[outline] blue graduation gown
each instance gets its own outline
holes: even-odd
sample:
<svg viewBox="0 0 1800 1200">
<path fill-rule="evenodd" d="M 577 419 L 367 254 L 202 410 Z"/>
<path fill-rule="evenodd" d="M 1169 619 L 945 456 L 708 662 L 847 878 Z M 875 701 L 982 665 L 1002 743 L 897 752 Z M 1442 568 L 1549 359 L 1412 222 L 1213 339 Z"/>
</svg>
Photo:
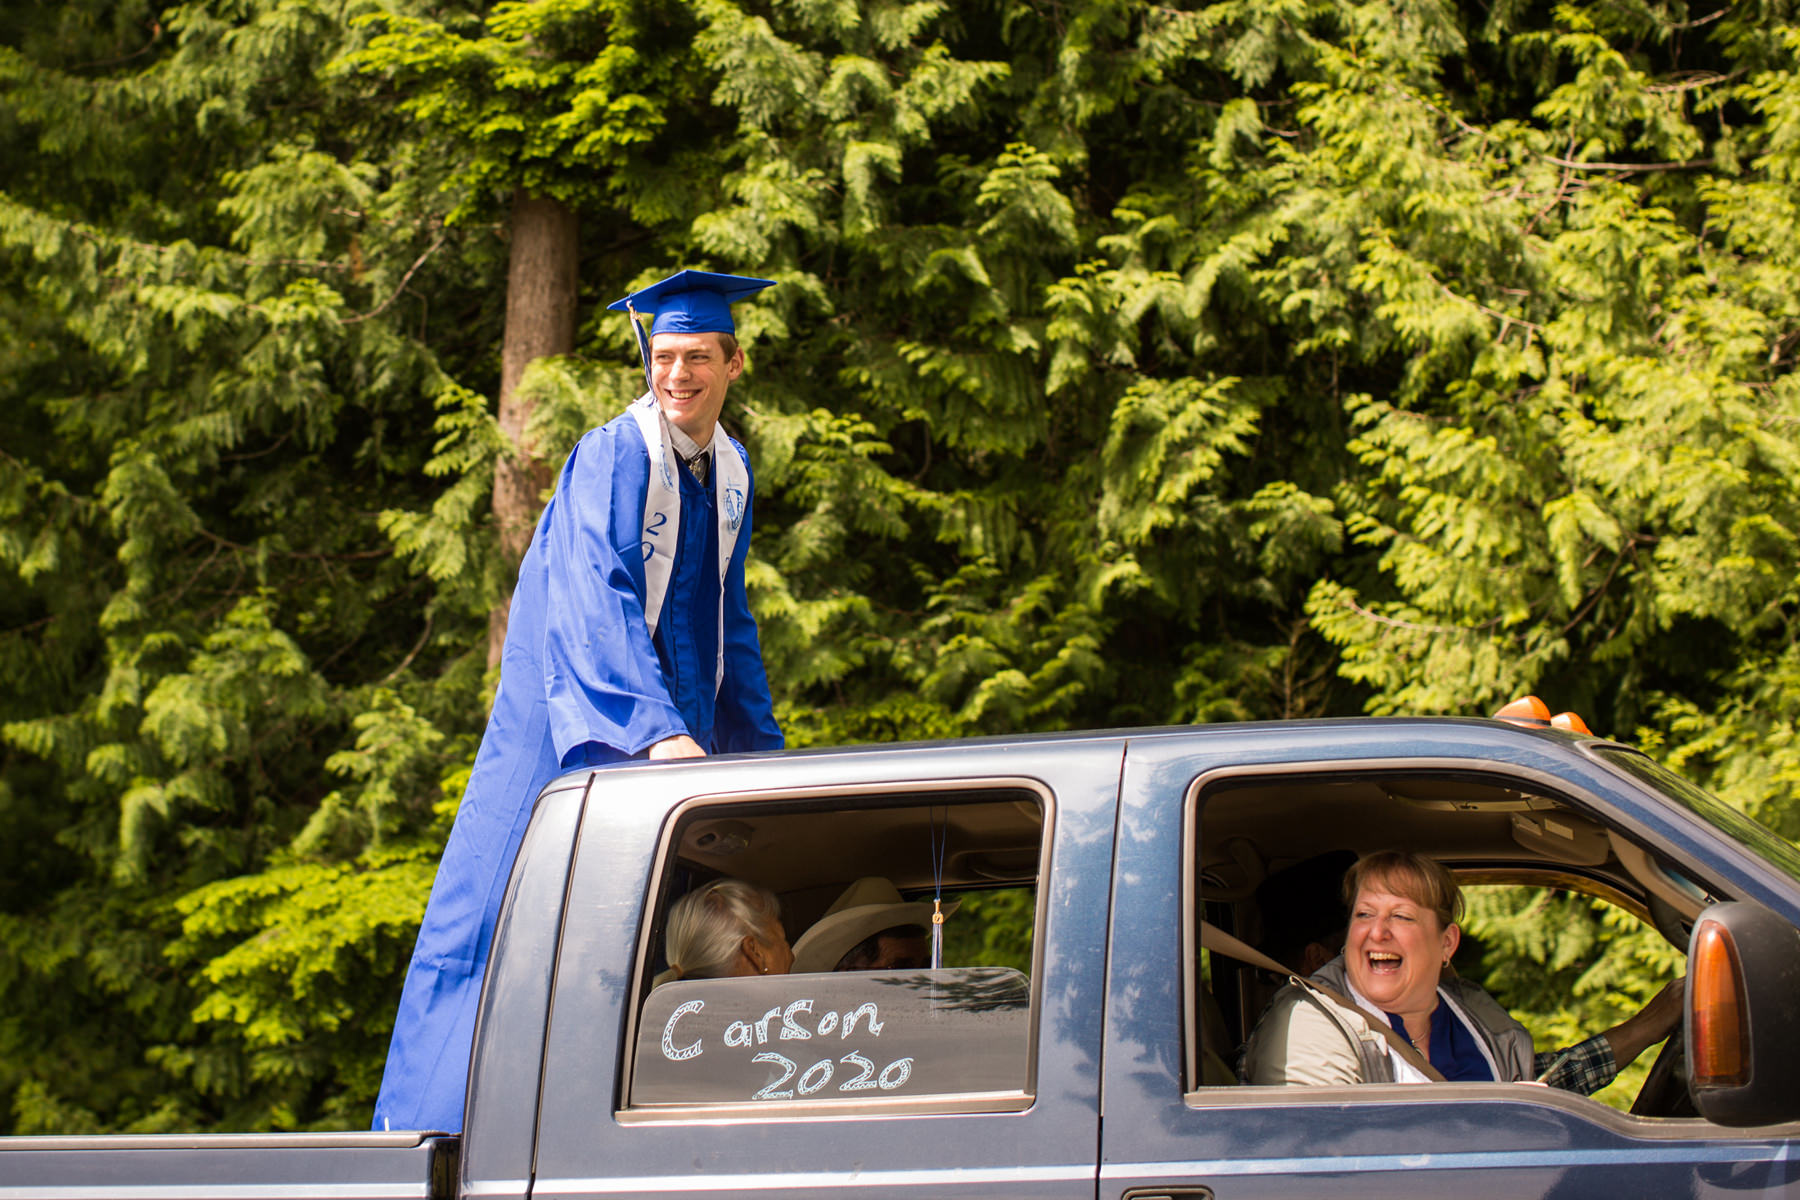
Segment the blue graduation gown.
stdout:
<svg viewBox="0 0 1800 1200">
<path fill-rule="evenodd" d="M 521 565 L 510 613 L 499 684 L 489 722 L 439 867 L 406 978 L 374 1119 L 374 1128 L 460 1131 L 477 1002 L 499 907 L 536 796 L 543 786 L 566 770 L 630 760 L 665 738 L 686 733 L 711 754 L 782 747 L 743 576 L 750 535 L 749 504 L 728 567 L 723 595 L 724 673 L 715 693 L 719 638 L 718 527 L 714 490 L 680 468 L 681 510 L 675 565 L 653 639 L 643 612 L 646 589 L 641 548 L 649 457 L 642 434 L 628 413 L 587 434 L 569 456 Z M 734 440 L 729 451 L 748 457 Z"/>
</svg>

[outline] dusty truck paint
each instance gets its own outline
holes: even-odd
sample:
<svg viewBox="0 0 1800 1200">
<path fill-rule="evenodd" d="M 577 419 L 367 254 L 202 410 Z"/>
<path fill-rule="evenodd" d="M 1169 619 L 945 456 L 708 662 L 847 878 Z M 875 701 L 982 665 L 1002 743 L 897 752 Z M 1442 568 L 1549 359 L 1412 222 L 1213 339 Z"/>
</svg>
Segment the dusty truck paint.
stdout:
<svg viewBox="0 0 1800 1200">
<path fill-rule="evenodd" d="M 1230 1059 L 1274 981 L 1196 951 L 1200 916 L 1258 935 L 1255 884 L 1276 866 L 1332 844 L 1365 851 L 1394 838 L 1437 854 L 1470 880 L 1553 882 L 1614 901 L 1678 939 L 1726 900 L 1766 918 L 1746 971 L 1757 981 L 1800 923 L 1799 858 L 1599 741 L 1481 721 L 1387 720 L 1206 727 L 736 757 L 568 775 L 541 796 L 508 891 L 477 1024 L 466 1125 L 461 1138 L 407 1132 L 245 1137 L 35 1138 L 0 1142 L 0 1199 L 406 1197 L 812 1196 L 1040 1198 L 1677 1194 L 1800 1192 L 1795 1123 L 1733 1128 L 1693 1113 L 1679 1054 L 1664 1053 L 1634 1115 L 1523 1083 L 1296 1089 L 1246 1087 L 1202 1074 L 1203 1058 Z M 938 876 L 969 894 L 995 886 L 1029 898 L 1034 916 L 1028 970 L 960 963 L 941 971 L 682 982 L 657 996 L 662 915 L 682 888 L 740 868 L 781 892 L 796 933 L 852 877 L 881 870 L 917 896 Z M 1796 1068 L 1790 1041 L 1757 1041 L 1755 1071 L 1766 1077 Z M 1752 1088 L 1737 1111 L 1794 1119 Z M 1758 1037 L 1782 1023 L 1758 1008 Z"/>
</svg>

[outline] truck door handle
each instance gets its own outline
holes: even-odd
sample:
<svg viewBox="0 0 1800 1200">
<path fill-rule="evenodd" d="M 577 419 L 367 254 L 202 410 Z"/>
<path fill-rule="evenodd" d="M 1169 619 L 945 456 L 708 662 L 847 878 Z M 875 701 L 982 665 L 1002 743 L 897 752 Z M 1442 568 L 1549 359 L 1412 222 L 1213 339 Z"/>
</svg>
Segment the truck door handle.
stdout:
<svg viewBox="0 0 1800 1200">
<path fill-rule="evenodd" d="M 1141 1188 L 1131 1189 L 1125 1192 L 1122 1200 L 1214 1200 L 1214 1193 L 1209 1187 L 1198 1187 L 1168 1188 Z"/>
</svg>

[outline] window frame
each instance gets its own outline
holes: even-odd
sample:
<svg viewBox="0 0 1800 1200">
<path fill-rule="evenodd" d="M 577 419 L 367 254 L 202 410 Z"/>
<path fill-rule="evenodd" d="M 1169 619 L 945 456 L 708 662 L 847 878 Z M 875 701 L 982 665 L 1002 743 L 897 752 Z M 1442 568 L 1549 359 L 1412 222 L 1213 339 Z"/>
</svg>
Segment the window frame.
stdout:
<svg viewBox="0 0 1800 1200">
<path fill-rule="evenodd" d="M 985 775 L 968 777 L 711 793 L 687 798 L 666 812 L 659 832 L 638 924 L 622 1044 L 618 1049 L 618 1089 L 613 1102 L 613 1119 L 624 1125 L 751 1120 L 772 1121 L 842 1116 L 956 1114 L 1024 1112 L 1036 1102 L 1045 930 L 1056 823 L 1056 795 L 1043 781 L 1025 776 Z M 640 1026 L 649 991 L 656 936 L 670 900 L 667 894 L 680 831 L 710 809 L 733 810 L 758 805 L 825 809 L 835 800 L 844 801 L 844 809 L 929 807 L 931 794 L 996 792 L 987 799 L 976 797 L 955 803 L 999 802 L 1007 792 L 1015 802 L 1027 794 L 1037 801 L 1042 815 L 1038 858 L 1034 877 L 1035 897 L 1024 1076 L 1017 1091 L 944 1093 L 903 1097 L 863 1097 L 769 1103 L 729 1102 L 629 1107 Z"/>
<path fill-rule="evenodd" d="M 1181 1085 L 1184 1105 L 1193 1109 L 1261 1102 L 1265 1093 L 1274 1093 L 1281 1103 L 1312 1100 L 1341 1105 L 1347 1089 L 1237 1086 L 1203 1085 L 1199 984 L 1201 951 L 1199 925 L 1203 912 L 1198 870 L 1204 795 L 1239 783 L 1288 779 L 1327 782 L 1359 777 L 1421 776 L 1530 786 L 1537 793 L 1570 806 L 1640 846 L 1644 844 L 1642 833 L 1605 806 L 1579 794 L 1567 778 L 1540 770 L 1506 762 L 1473 763 L 1465 758 L 1375 758 L 1233 765 L 1203 771 L 1188 782 L 1181 804 L 1181 976 L 1178 982 L 1181 1005 Z M 1411 1085 L 1359 1085 L 1352 1090 L 1355 1098 L 1375 1101 L 1402 1098 L 1422 1100 Z M 1435 1095 L 1442 1095 L 1442 1088 L 1507 1089 L 1502 1094 L 1517 1099 L 1511 1084 L 1469 1083 L 1436 1086 Z M 1609 1113 L 1617 1111 L 1584 1096 L 1564 1092 L 1561 1097 L 1591 1109 Z M 1626 1117 L 1632 1121 L 1670 1122 L 1675 1118 Z M 1734 891 L 1703 883 L 1717 897 Z"/>
</svg>

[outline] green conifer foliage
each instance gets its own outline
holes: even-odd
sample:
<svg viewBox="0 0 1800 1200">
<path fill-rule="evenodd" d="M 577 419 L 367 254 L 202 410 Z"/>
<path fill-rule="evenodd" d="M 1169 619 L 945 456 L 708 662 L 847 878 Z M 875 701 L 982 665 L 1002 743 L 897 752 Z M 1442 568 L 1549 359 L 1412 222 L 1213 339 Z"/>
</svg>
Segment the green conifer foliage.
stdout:
<svg viewBox="0 0 1800 1200">
<path fill-rule="evenodd" d="M 1359 4 L 810 0 L 556 0 L 491 4 L 213 0 L 154 7 L 83 0 L 0 11 L 0 757 L 0 1113 L 5 1130 L 355 1127 L 372 1099 L 401 969 L 483 720 L 488 613 L 511 584 L 491 520 L 510 197 L 550 196 L 582 222 L 579 350 L 530 368 L 531 440 L 551 462 L 642 390 L 631 334 L 603 304 L 682 265 L 762 275 L 782 285 L 739 311 L 749 362 L 725 421 L 752 450 L 759 496 L 748 583 L 791 745 L 1350 712 L 1482 713 L 1527 690 L 1653 750 L 1791 836 L 1800 831 L 1800 657 L 1793 651 L 1800 114 L 1792 6 Z M 1544 1038 L 1600 1028 L 1678 968 L 1658 939 L 1563 898 L 1505 894 L 1474 906 L 1486 977 Z M 996 901 L 971 942 L 1018 951 L 1024 907 Z"/>
<path fill-rule="evenodd" d="M 227 1005 L 230 956 L 198 966 L 184 947 L 250 906 L 207 885 L 272 869 L 327 912 L 320 929 L 393 879 L 421 891 L 446 741 L 474 723 L 450 676 L 405 675 L 408 664 L 451 661 L 432 637 L 428 590 L 394 556 L 376 514 L 422 486 L 433 395 L 449 380 L 417 331 L 429 321 L 418 287 L 446 235 L 404 203 L 417 181 L 356 155 L 355 138 L 386 139 L 398 124 L 319 82 L 347 36 L 336 4 L 190 5 L 152 12 L 92 3 L 18 15 L 0 61 L 9 118 L 0 133 L 10 171 L 0 201 L 0 266 L 11 317 L 0 375 L 0 547 L 3 684 L 0 800 L 9 816 L 0 966 L 12 1016 L 0 1031 L 0 1088 L 12 1130 L 280 1127 L 349 1118 L 333 1098 L 363 1093 L 418 902 L 362 915 L 353 970 L 310 943 L 274 962 L 271 978 L 306 996 L 323 969 L 356 1001 L 354 1037 L 338 1030 L 343 1004 L 320 1001 L 287 1026 Z M 414 752 L 436 761 L 399 763 L 353 807 L 368 831 L 331 841 L 335 771 L 358 778 L 351 764 L 327 760 L 384 710 L 383 679 L 412 694 L 434 735 Z M 338 871 L 301 866 L 331 842 Z"/>
</svg>

